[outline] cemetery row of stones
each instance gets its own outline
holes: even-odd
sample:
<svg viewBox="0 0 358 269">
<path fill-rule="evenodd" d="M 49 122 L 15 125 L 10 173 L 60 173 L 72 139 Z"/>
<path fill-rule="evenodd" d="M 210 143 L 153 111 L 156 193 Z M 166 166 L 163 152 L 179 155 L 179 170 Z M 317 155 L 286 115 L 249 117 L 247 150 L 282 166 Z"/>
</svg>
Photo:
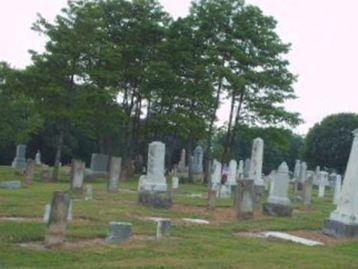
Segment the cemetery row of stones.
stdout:
<svg viewBox="0 0 358 269">
<path fill-rule="evenodd" d="M 294 186 L 295 191 L 303 190 L 303 202 L 306 207 L 311 206 L 313 185 L 319 185 L 319 197 L 324 197 L 326 187 L 335 187 L 334 202 L 337 206 L 328 219 L 324 221 L 323 232 L 329 235 L 341 237 L 358 237 L 358 133 L 358 129 L 353 131 L 354 139 L 343 183 L 340 175 L 333 174 L 329 176 L 327 172 L 321 171 L 317 167 L 316 171 L 307 171 L 307 163 L 297 161 L 291 178 L 289 169 L 285 161 L 280 165 L 277 171 L 273 171 L 269 176 L 262 176 L 264 141 L 258 138 L 253 141 L 251 159 L 244 162 L 240 161 L 238 167 L 236 161 L 232 160 L 227 169 L 223 169 L 222 164 L 215 159 L 212 164 L 211 178 L 208 188 L 208 209 L 215 210 L 216 199 L 228 198 L 234 195 L 234 209 L 239 220 L 254 218 L 260 206 L 265 191 L 269 192 L 268 199 L 263 205 L 262 210 L 264 214 L 281 217 L 290 217 L 292 213 L 291 201 L 288 196 L 288 192 L 290 184 Z M 165 174 L 165 144 L 156 141 L 150 144 L 148 150 L 147 174 L 140 176 L 138 187 L 139 203 L 159 208 L 170 208 L 172 204 L 172 196 L 179 187 L 179 180 L 175 170 L 172 180 L 172 191 L 168 190 Z M 72 206 L 70 195 L 66 192 L 56 191 L 51 204 L 47 208 L 48 233 L 45 241 L 48 246 L 56 245 L 63 242 L 66 228 Z M 106 172 L 106 162 L 110 161 L 109 166 L 107 190 L 114 193 L 118 191 L 121 168 L 121 158 L 113 157 L 109 160 L 104 156 L 95 156 L 92 169 L 99 172 Z M 85 164 L 79 160 L 73 160 L 70 175 L 70 188 L 72 193 L 82 193 L 85 174 Z M 110 236 L 105 240 L 109 243 L 121 243 L 130 237 L 132 229 L 131 223 L 119 222 L 110 222 Z M 157 237 L 169 236 L 170 221 L 165 219 L 158 219 Z M 200 147 L 194 155 L 194 165 L 197 172 L 202 172 L 202 152 Z M 31 184 L 31 175 L 33 168 L 27 164 L 25 171 L 25 184 Z M 23 149 L 18 148 L 16 157 L 12 166 L 17 167 L 22 162 L 20 157 L 24 155 Z M 178 172 L 185 171 L 185 153 L 184 152 L 178 165 Z M 86 197 L 90 199 L 93 187 L 89 186 L 86 191 Z"/>
</svg>

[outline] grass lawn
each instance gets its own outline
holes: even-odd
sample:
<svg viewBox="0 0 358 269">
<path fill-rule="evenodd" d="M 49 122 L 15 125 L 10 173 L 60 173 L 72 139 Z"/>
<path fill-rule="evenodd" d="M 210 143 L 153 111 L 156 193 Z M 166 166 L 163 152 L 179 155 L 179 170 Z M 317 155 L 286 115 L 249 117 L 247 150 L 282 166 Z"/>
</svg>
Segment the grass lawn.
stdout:
<svg viewBox="0 0 358 269">
<path fill-rule="evenodd" d="M 59 183 L 42 183 L 40 179 L 40 171 L 37 171 L 35 181 L 31 186 L 17 190 L 0 189 L 0 218 L 9 217 L 24 217 L 25 221 L 12 221 L 0 219 L 0 268 L 173 268 L 323 268 L 358 268 L 358 240 L 341 240 L 327 239 L 328 244 L 321 247 L 309 247 L 279 240 L 241 237 L 233 235 L 239 232 L 255 232 L 271 230 L 305 234 L 319 234 L 323 221 L 334 208 L 331 201 L 334 193 L 330 189 L 324 199 L 317 199 L 317 190 L 315 190 L 312 209 L 305 210 L 301 202 L 293 202 L 294 212 L 292 218 L 276 218 L 259 215 L 253 220 L 236 222 L 231 199 L 219 200 L 217 209 L 213 212 L 206 210 L 206 187 L 199 185 L 180 185 L 180 193 L 173 197 L 174 207 L 169 210 L 159 210 L 137 204 L 137 183 L 135 179 L 120 183 L 120 192 L 116 194 L 107 194 L 105 180 L 94 183 L 94 200 L 86 201 L 80 196 L 74 197 L 73 210 L 73 221 L 68 226 L 65 246 L 50 250 L 37 250 L 20 246 L 21 243 L 43 241 L 46 231 L 46 225 L 41 222 L 45 205 L 49 203 L 55 190 L 67 190 L 69 186 L 67 173 L 63 169 Z M 109 221 L 124 221 L 133 223 L 134 238 L 119 246 L 111 246 L 103 244 L 103 240 L 107 235 Z M 149 217 L 164 217 L 172 219 L 171 238 L 163 240 L 153 240 L 156 229 L 155 222 L 145 219 Z M 0 181 L 21 179 L 11 167 L 0 167 Z M 210 221 L 211 225 L 196 225 L 184 223 L 181 218 L 202 218 Z M 192 198 L 187 195 L 194 193 L 201 193 L 203 198 Z"/>
</svg>

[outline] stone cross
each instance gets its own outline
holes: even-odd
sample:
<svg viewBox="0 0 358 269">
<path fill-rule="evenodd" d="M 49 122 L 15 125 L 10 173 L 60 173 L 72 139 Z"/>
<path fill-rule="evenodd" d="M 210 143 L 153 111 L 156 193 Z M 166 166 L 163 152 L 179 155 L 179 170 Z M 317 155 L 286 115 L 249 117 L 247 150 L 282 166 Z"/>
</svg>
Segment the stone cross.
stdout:
<svg viewBox="0 0 358 269">
<path fill-rule="evenodd" d="M 254 180 L 256 186 L 264 187 L 264 183 L 262 177 L 263 156 L 264 150 L 264 141 L 260 138 L 256 138 L 253 142 L 251 158 L 250 169 L 249 175 L 249 179 Z"/>
<path fill-rule="evenodd" d="M 237 177 L 237 164 L 236 160 L 231 160 L 229 164 L 228 174 L 227 179 L 227 184 L 230 186 L 236 186 L 237 184 L 236 175 Z"/>
<path fill-rule="evenodd" d="M 26 166 L 26 145 L 23 145 L 21 144 L 17 146 L 16 152 L 16 156 L 12 163 L 12 167 L 17 169 L 24 170 Z"/>
<path fill-rule="evenodd" d="M 83 190 L 83 186 L 85 167 L 85 163 L 80 160 L 76 160 L 74 159 L 72 160 L 71 171 L 71 190 L 75 192 L 82 192 Z"/>
<path fill-rule="evenodd" d="M 325 188 L 328 183 L 328 173 L 323 171 L 321 173 L 320 171 L 319 178 L 319 192 L 318 196 L 319 198 L 323 198 L 325 195 Z"/>
<path fill-rule="evenodd" d="M 119 182 L 119 180 L 121 172 L 121 158 L 113 157 L 112 157 L 110 162 L 109 173 L 108 172 L 107 191 L 113 193 L 114 193 L 118 192 Z"/>
<path fill-rule="evenodd" d="M 339 200 L 336 210 L 332 212 L 329 219 L 325 221 L 324 225 L 323 232 L 330 235 L 341 237 L 358 237 L 358 167 L 358 129 L 353 131 L 354 138 L 352 147 L 348 162 L 344 179 L 341 192 L 341 197 Z"/>
<path fill-rule="evenodd" d="M 341 193 L 341 189 L 342 177 L 339 175 L 338 174 L 336 180 L 335 184 L 335 188 L 334 197 L 333 203 L 336 205 L 338 205 L 340 199 Z"/>
<path fill-rule="evenodd" d="M 271 185 L 270 190 L 269 196 L 267 202 L 264 206 L 264 213 L 275 216 L 291 216 L 292 212 L 291 204 L 288 198 L 288 191 L 290 178 L 288 165 L 284 161 L 278 169 L 276 173 L 273 181 Z"/>
</svg>

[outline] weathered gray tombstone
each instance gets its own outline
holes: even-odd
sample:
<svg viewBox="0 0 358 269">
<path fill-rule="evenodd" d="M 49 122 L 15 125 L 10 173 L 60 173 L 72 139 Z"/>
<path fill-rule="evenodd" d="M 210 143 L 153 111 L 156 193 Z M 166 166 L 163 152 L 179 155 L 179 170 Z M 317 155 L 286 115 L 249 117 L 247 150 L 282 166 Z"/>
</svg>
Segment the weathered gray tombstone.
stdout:
<svg viewBox="0 0 358 269">
<path fill-rule="evenodd" d="M 119 180 L 121 172 L 121 158 L 113 157 L 112 156 L 110 163 L 109 171 L 108 176 L 107 191 L 112 193 L 116 193 L 118 192 L 119 184 Z"/>
<path fill-rule="evenodd" d="M 210 180 L 210 188 L 215 190 L 218 191 L 220 187 L 221 183 L 221 176 L 222 168 L 222 164 L 215 159 L 213 161 L 212 172 Z"/>
<path fill-rule="evenodd" d="M 319 188 L 318 197 L 320 198 L 324 198 L 325 194 L 325 188 L 328 183 L 328 173 L 323 171 L 321 173 L 320 171 L 319 178 Z"/>
<path fill-rule="evenodd" d="M 245 160 L 244 169 L 243 175 L 243 179 L 248 179 L 249 177 L 250 171 L 250 167 L 251 161 L 249 158 Z"/>
<path fill-rule="evenodd" d="M 358 161 L 358 129 L 353 131 L 354 138 L 352 147 L 342 187 L 341 196 L 336 210 L 333 211 L 328 219 L 324 223 L 323 232 L 326 234 L 338 237 L 358 237 L 358 167 L 357 165 Z"/>
<path fill-rule="evenodd" d="M 12 165 L 13 168 L 23 170 L 26 168 L 26 145 L 21 144 L 17 146 L 15 159 L 13 160 Z"/>
<path fill-rule="evenodd" d="M 296 182 L 299 180 L 301 167 L 301 162 L 300 160 L 296 160 L 294 170 L 293 177 L 293 181 Z"/>
<path fill-rule="evenodd" d="M 110 222 L 109 227 L 109 236 L 106 238 L 105 242 L 108 244 L 120 244 L 128 240 L 132 235 L 132 225 L 131 223 L 123 222 Z"/>
<path fill-rule="evenodd" d="M 161 219 L 157 220 L 157 225 L 156 238 L 159 239 L 160 239 L 171 236 L 170 235 L 170 233 L 171 221 L 168 219 Z"/>
<path fill-rule="evenodd" d="M 208 209 L 210 210 L 214 210 L 216 206 L 216 205 L 217 190 L 216 189 L 208 188 Z"/>
<path fill-rule="evenodd" d="M 70 179 L 71 186 L 71 190 L 74 192 L 82 193 L 83 191 L 83 186 L 85 167 L 85 163 L 80 160 L 76 160 L 74 159 L 72 160 L 71 171 L 71 181 Z"/>
<path fill-rule="evenodd" d="M 143 204 L 150 205 L 160 208 L 170 208 L 172 205 L 172 199 L 167 187 L 166 179 L 164 175 L 165 153 L 165 144 L 157 141 L 153 142 L 149 145 L 148 153 L 147 174 L 140 177 L 138 186 L 139 198 L 139 202 Z"/>
<path fill-rule="evenodd" d="M 0 182 L 0 188 L 7 189 L 20 189 L 22 185 L 21 182 L 22 181 L 4 181 Z"/>
<path fill-rule="evenodd" d="M 320 166 L 317 166 L 315 171 L 315 175 L 313 183 L 313 185 L 318 186 L 319 184 L 319 179 L 321 170 L 320 172 Z"/>
<path fill-rule="evenodd" d="M 236 181 L 237 173 L 237 164 L 236 160 L 231 160 L 229 164 L 228 174 L 227 179 L 227 184 L 230 186 L 237 186 L 237 179 Z"/>
<path fill-rule="evenodd" d="M 88 201 L 93 199 L 93 185 L 86 185 L 85 197 L 85 201 Z"/>
<path fill-rule="evenodd" d="M 238 182 L 237 191 L 235 202 L 235 207 L 237 219 L 241 220 L 250 219 L 254 217 L 255 209 L 256 208 L 255 203 L 255 185 L 253 180 L 242 180 Z"/>
<path fill-rule="evenodd" d="M 303 186 L 304 183 L 307 178 L 307 164 L 306 162 L 302 162 L 300 167 L 300 171 L 299 178 L 296 182 L 295 189 L 296 191 L 301 190 L 302 190 Z"/>
<path fill-rule="evenodd" d="M 39 166 L 42 165 L 41 158 L 41 152 L 38 150 L 35 156 L 35 164 Z"/>
<path fill-rule="evenodd" d="M 182 149 L 179 163 L 178 164 L 178 172 L 183 173 L 187 171 L 186 162 L 186 153 L 185 149 Z"/>
<path fill-rule="evenodd" d="M 108 155 L 96 153 L 93 153 L 91 157 L 91 161 L 90 168 L 93 172 L 98 173 L 106 173 L 108 169 L 109 157 Z"/>
<path fill-rule="evenodd" d="M 57 245 L 62 244 L 64 240 L 67 224 L 67 220 L 68 212 L 70 204 L 70 199 L 69 194 L 61 191 L 55 191 L 53 195 L 48 225 L 48 229 L 47 233 L 45 237 L 45 246 L 50 247 Z"/>
<path fill-rule="evenodd" d="M 312 201 L 312 194 L 313 182 L 315 175 L 316 174 L 312 171 L 307 171 L 307 178 L 303 186 L 303 197 L 304 205 L 306 208 L 311 207 Z"/>
<path fill-rule="evenodd" d="M 192 172 L 195 174 L 202 174 L 203 172 L 203 156 L 204 152 L 202 147 L 201 146 L 197 146 L 194 150 L 193 155 L 192 168 Z"/>
<path fill-rule="evenodd" d="M 261 188 L 264 189 L 264 183 L 262 177 L 263 156 L 264 150 L 264 141 L 260 138 L 255 138 L 253 142 L 250 166 L 249 179 L 254 180 L 256 186 Z"/>
<path fill-rule="evenodd" d="M 239 162 L 237 173 L 237 179 L 239 180 L 243 179 L 244 175 L 243 176 L 244 172 L 244 162 L 245 161 L 241 160 Z"/>
<path fill-rule="evenodd" d="M 173 192 L 177 192 L 179 187 L 179 178 L 175 176 L 173 177 L 172 178 L 172 190 Z"/>
<path fill-rule="evenodd" d="M 289 175 L 289 169 L 286 163 L 284 161 L 278 169 L 271 185 L 270 192 L 267 202 L 263 205 L 263 213 L 273 216 L 278 216 L 282 217 L 291 216 L 292 212 L 291 203 L 288 197 L 288 190 L 290 178 Z"/>
<path fill-rule="evenodd" d="M 24 185 L 29 185 L 31 184 L 33 180 L 34 174 L 35 165 L 33 160 L 28 158 L 26 168 L 25 167 L 24 179 Z"/>
<path fill-rule="evenodd" d="M 336 205 L 338 205 L 340 199 L 341 193 L 341 189 L 342 179 L 341 175 L 337 175 L 336 181 L 335 184 L 335 189 L 333 203 Z"/>
</svg>

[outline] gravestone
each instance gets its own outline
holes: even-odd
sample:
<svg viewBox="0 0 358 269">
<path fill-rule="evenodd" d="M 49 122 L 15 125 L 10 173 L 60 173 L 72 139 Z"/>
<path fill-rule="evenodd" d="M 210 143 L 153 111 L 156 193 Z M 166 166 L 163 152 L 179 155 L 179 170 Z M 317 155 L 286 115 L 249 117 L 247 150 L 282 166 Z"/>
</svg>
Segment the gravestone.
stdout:
<svg viewBox="0 0 358 269">
<path fill-rule="evenodd" d="M 250 171 L 250 167 L 251 161 L 249 158 L 245 160 L 244 166 L 243 179 L 248 179 L 249 177 Z"/>
<path fill-rule="evenodd" d="M 41 158 L 41 154 L 39 150 L 38 150 L 35 156 L 35 164 L 39 166 L 42 165 Z"/>
<path fill-rule="evenodd" d="M 187 171 L 186 162 L 186 153 L 185 149 L 182 149 L 180 157 L 180 160 L 178 164 L 178 172 L 183 173 Z"/>
<path fill-rule="evenodd" d="M 270 192 L 267 202 L 263 207 L 263 213 L 274 216 L 280 216 L 284 217 L 287 216 L 291 216 L 292 214 L 291 202 L 288 198 L 288 190 L 290 178 L 289 175 L 289 169 L 286 163 L 284 161 L 278 169 L 271 185 Z"/>
<path fill-rule="evenodd" d="M 220 187 L 221 183 L 221 179 L 222 167 L 221 163 L 214 159 L 213 164 L 212 170 L 213 170 L 211 175 L 210 186 L 211 189 L 218 191 Z"/>
<path fill-rule="evenodd" d="M 60 244 L 64 242 L 65 233 L 67 225 L 67 219 L 70 203 L 70 198 L 67 192 L 59 191 L 55 191 L 53 196 L 48 224 L 48 229 L 47 233 L 45 237 L 45 246 L 50 247 L 55 246 Z"/>
<path fill-rule="evenodd" d="M 237 177 L 237 164 L 236 160 L 231 160 L 229 164 L 228 170 L 227 183 L 230 186 L 236 186 L 237 184 L 236 175 Z"/>
<path fill-rule="evenodd" d="M 121 172 L 121 162 L 122 162 L 121 158 L 116 157 L 112 157 L 110 163 L 109 171 L 108 176 L 107 187 L 107 191 L 112 193 L 116 193 L 118 192 L 119 184 L 119 180 Z"/>
<path fill-rule="evenodd" d="M 44 212 L 43 221 L 44 223 L 48 223 L 50 216 L 51 208 L 51 204 L 47 204 L 45 207 Z"/>
<path fill-rule="evenodd" d="M 0 188 L 5 189 L 20 189 L 21 187 L 21 181 L 3 181 L 1 182 L 0 183 Z"/>
<path fill-rule="evenodd" d="M 296 192 L 298 190 L 302 190 L 303 186 L 304 183 L 307 177 L 307 164 L 306 162 L 302 162 L 300 166 L 300 169 L 299 178 L 296 182 L 295 187 Z"/>
<path fill-rule="evenodd" d="M 71 185 L 71 189 L 73 192 L 77 192 L 81 193 L 83 190 L 83 186 L 85 167 L 85 163 L 80 160 L 76 160 L 74 159 L 72 160 L 71 171 L 71 180 L 70 178 Z"/>
<path fill-rule="evenodd" d="M 333 203 L 336 205 L 338 205 L 340 199 L 341 193 L 341 191 L 342 177 L 339 175 L 338 174 L 336 180 L 335 185 L 335 189 Z"/>
<path fill-rule="evenodd" d="M 323 171 L 321 173 L 320 171 L 319 178 L 319 188 L 318 197 L 320 198 L 324 198 L 325 194 L 325 188 L 328 183 L 328 173 Z"/>
<path fill-rule="evenodd" d="M 301 162 L 300 160 L 296 160 L 294 169 L 293 178 L 295 182 L 299 181 L 301 168 Z"/>
<path fill-rule="evenodd" d="M 27 185 L 31 184 L 33 180 L 35 167 L 34 161 L 32 159 L 28 159 L 27 162 L 26 169 L 25 167 L 24 180 L 24 184 Z"/>
<path fill-rule="evenodd" d="M 241 160 L 239 162 L 237 173 L 237 179 L 239 180 L 243 179 L 244 175 L 243 176 L 244 172 L 244 162 L 245 161 Z"/>
<path fill-rule="evenodd" d="M 16 156 L 12 163 L 12 167 L 16 169 L 24 170 L 26 167 L 26 145 L 21 145 L 23 144 L 19 145 L 18 144 L 16 151 Z"/>
<path fill-rule="evenodd" d="M 178 190 L 179 184 L 179 178 L 175 176 L 172 178 L 172 191 L 176 192 Z"/>
<path fill-rule="evenodd" d="M 312 194 L 313 182 L 315 175 L 316 174 L 312 171 L 307 171 L 307 178 L 303 185 L 303 196 L 304 206 L 306 207 L 310 207 L 312 203 Z"/>
<path fill-rule="evenodd" d="M 168 219 L 158 219 L 157 221 L 157 225 L 156 238 L 159 239 L 160 239 L 171 236 L 170 235 L 170 233 L 171 221 Z"/>
<path fill-rule="evenodd" d="M 192 172 L 195 174 L 202 174 L 203 172 L 203 149 L 201 146 L 197 146 L 194 150 L 193 154 L 192 167 Z"/>
<path fill-rule="evenodd" d="M 217 191 L 216 189 L 208 188 L 208 209 L 210 210 L 214 210 L 216 205 L 216 201 Z"/>
<path fill-rule="evenodd" d="M 255 185 L 253 180 L 242 180 L 238 182 L 237 191 L 237 193 L 235 199 L 235 207 L 237 219 L 241 220 L 250 219 L 254 217 L 255 207 Z"/>
<path fill-rule="evenodd" d="M 105 242 L 108 244 L 120 244 L 128 240 L 132 235 L 132 225 L 131 223 L 123 222 L 110 222 L 109 227 L 109 236 L 106 238 Z"/>
<path fill-rule="evenodd" d="M 317 166 L 315 171 L 315 175 L 313 184 L 316 186 L 320 185 L 319 184 L 319 179 L 321 170 L 320 172 L 320 166 Z"/>
<path fill-rule="evenodd" d="M 108 155 L 103 154 L 94 153 L 91 157 L 90 169 L 95 173 L 106 173 L 108 169 L 109 157 Z"/>
<path fill-rule="evenodd" d="M 167 186 L 166 179 L 164 175 L 165 153 L 165 144 L 161 142 L 156 141 L 149 144 L 148 154 L 147 173 L 146 175 L 142 175 L 139 180 L 138 190 L 139 192 L 139 202 L 143 204 L 151 205 L 155 207 L 164 208 L 170 208 L 172 205 L 172 199 L 168 191 Z"/>
<path fill-rule="evenodd" d="M 88 201 L 93 199 L 93 186 L 91 185 L 86 185 L 85 197 L 85 201 Z"/>
<path fill-rule="evenodd" d="M 256 138 L 253 142 L 251 158 L 249 174 L 249 179 L 254 180 L 256 186 L 260 187 L 264 190 L 264 183 L 262 177 L 263 156 L 264 150 L 264 141 L 260 138 Z"/>
<path fill-rule="evenodd" d="M 338 203 L 337 209 L 333 211 L 328 219 L 324 223 L 323 232 L 326 234 L 338 237 L 358 237 L 358 166 L 358 129 L 353 131 L 354 138 L 353 143 L 346 170 L 345 176 L 343 182 L 341 193 L 341 197 Z"/>
</svg>

